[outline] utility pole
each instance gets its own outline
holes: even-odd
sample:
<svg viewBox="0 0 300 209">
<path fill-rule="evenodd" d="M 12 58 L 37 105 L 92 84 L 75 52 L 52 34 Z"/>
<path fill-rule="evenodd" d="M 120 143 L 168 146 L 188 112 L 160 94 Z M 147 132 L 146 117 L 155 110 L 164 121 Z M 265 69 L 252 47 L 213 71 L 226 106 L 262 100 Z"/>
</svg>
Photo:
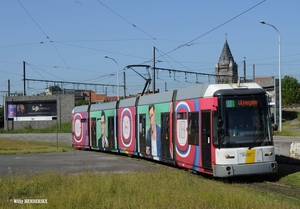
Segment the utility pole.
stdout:
<svg viewBox="0 0 300 209">
<path fill-rule="evenodd" d="M 8 79 L 8 96 L 10 96 L 10 79 Z"/>
<path fill-rule="evenodd" d="M 246 57 L 244 57 L 244 81 L 246 84 Z"/>
<path fill-rule="evenodd" d="M 264 21 L 260 21 L 261 24 L 264 24 L 269 26 L 276 30 L 278 37 L 278 47 L 279 57 L 278 63 L 279 77 L 279 83 L 278 87 L 279 91 L 278 90 L 279 98 L 279 130 L 281 133 L 282 129 L 282 91 L 281 80 L 282 82 L 281 75 L 281 43 L 281 36 L 278 29 L 273 25 L 271 24 L 269 24 Z M 276 100 L 276 104 L 277 106 L 277 102 Z"/>
<path fill-rule="evenodd" d="M 25 66 L 26 64 L 24 60 L 23 63 L 23 83 L 24 87 L 23 92 L 23 96 L 26 96 L 26 81 L 25 70 Z"/>
<path fill-rule="evenodd" d="M 253 65 L 253 82 L 255 82 L 255 65 Z"/>
<path fill-rule="evenodd" d="M 153 94 L 155 94 L 155 88 L 156 90 L 155 81 L 156 77 L 155 72 L 155 48 L 153 45 Z"/>
<path fill-rule="evenodd" d="M 124 84 L 124 99 L 126 99 L 126 80 L 125 71 L 123 72 Z"/>
</svg>

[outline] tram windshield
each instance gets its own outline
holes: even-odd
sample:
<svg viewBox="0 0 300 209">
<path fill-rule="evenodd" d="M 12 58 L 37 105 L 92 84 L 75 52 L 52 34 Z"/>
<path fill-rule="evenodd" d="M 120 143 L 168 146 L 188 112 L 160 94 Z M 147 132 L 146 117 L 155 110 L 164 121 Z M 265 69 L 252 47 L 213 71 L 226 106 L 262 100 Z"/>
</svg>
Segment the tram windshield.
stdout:
<svg viewBox="0 0 300 209">
<path fill-rule="evenodd" d="M 223 97 L 223 101 L 220 102 L 222 107 L 221 113 L 223 122 L 222 127 L 224 131 L 221 139 L 219 147 L 248 147 L 250 148 L 258 146 L 264 146 L 273 144 L 272 139 L 270 132 L 270 124 L 269 117 L 268 106 L 265 95 L 258 95 L 254 96 L 230 97 Z"/>
</svg>

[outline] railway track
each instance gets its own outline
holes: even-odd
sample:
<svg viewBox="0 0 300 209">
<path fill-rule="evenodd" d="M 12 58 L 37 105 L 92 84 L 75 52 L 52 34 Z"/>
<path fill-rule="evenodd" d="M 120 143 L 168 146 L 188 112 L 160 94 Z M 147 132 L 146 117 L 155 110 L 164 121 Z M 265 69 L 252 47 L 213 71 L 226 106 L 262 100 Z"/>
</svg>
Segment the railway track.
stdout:
<svg viewBox="0 0 300 209">
<path fill-rule="evenodd" d="M 250 177 L 252 178 L 243 179 L 239 178 L 239 180 L 235 179 L 236 180 L 226 180 L 226 183 L 230 183 L 241 187 L 250 188 L 259 192 L 267 193 L 272 194 L 279 197 L 282 197 L 294 200 L 299 203 L 299 207 L 300 205 L 300 187 L 295 186 L 291 186 L 283 183 L 273 182 L 265 179 L 269 177 Z"/>
<path fill-rule="evenodd" d="M 265 182 L 258 182 L 246 184 L 244 186 L 257 190 L 257 191 L 271 193 L 277 196 L 285 197 L 286 198 L 295 200 L 299 202 L 300 205 L 300 187 L 295 187 L 280 183 L 268 181 L 263 181 Z"/>
<path fill-rule="evenodd" d="M 283 104 L 282 109 L 299 109 L 300 108 L 300 104 L 296 104 L 294 105 L 284 105 Z"/>
<path fill-rule="evenodd" d="M 265 192 L 274 194 L 274 195 L 290 199 L 292 199 L 299 203 L 299 207 L 300 205 L 300 188 L 299 184 L 297 185 L 293 185 L 279 182 L 281 178 L 283 178 L 288 175 L 295 173 L 300 172 L 300 165 L 292 164 L 279 164 L 279 171 L 277 174 L 270 176 L 271 175 L 253 176 L 245 176 L 237 178 L 230 179 L 224 180 L 228 183 L 230 183 L 243 187 L 251 188 L 260 192 Z"/>
</svg>

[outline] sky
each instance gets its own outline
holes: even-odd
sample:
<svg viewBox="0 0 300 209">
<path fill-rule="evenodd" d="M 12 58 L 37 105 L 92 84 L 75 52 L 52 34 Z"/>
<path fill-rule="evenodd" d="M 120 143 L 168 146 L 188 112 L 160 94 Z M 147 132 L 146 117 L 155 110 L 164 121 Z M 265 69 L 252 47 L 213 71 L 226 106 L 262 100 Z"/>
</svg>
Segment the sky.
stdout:
<svg viewBox="0 0 300 209">
<path fill-rule="evenodd" d="M 246 63 L 246 76 L 248 80 L 254 77 L 279 77 L 279 56 L 281 60 L 281 74 L 282 78 L 287 75 L 296 78 L 300 83 L 300 16 L 299 12 L 300 0 L 209 0 L 150 0 L 23 0 L 2 0 L 0 4 L 0 71 L 0 104 L 4 103 L 2 97 L 7 95 L 9 82 L 11 93 L 24 93 L 23 72 L 25 61 L 25 90 L 27 95 L 36 95 L 44 92 L 47 87 L 57 85 L 66 89 L 83 89 L 95 91 L 100 94 L 107 93 L 110 97 L 118 94 L 117 88 L 119 84 L 119 95 L 124 96 L 124 79 L 126 83 L 126 94 L 133 95 L 143 90 L 147 78 L 152 75 L 153 60 L 155 60 L 155 67 L 160 68 L 209 74 L 213 74 L 226 40 L 237 65 L 239 76 L 244 76 L 244 63 Z M 198 76 L 191 74 L 158 70 L 156 74 L 156 89 L 162 91 L 181 88 L 198 83 L 214 83 L 214 76 Z M 149 69 L 142 67 L 127 68 L 128 65 L 150 65 Z M 276 28 L 260 23 L 262 20 Z M 148 88 L 154 90 L 152 84 Z"/>
</svg>

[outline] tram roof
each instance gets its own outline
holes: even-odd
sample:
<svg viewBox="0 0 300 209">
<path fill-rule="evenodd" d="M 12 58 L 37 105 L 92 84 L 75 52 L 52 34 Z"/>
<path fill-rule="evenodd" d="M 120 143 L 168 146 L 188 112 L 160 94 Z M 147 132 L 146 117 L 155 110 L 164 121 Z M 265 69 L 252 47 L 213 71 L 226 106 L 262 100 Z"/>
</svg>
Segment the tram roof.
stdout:
<svg viewBox="0 0 300 209">
<path fill-rule="evenodd" d="M 119 107 L 122 107 L 135 106 L 136 102 L 139 98 L 140 97 L 133 97 L 135 98 L 130 98 L 122 100 L 119 101 Z"/>
<path fill-rule="evenodd" d="M 176 100 L 180 100 L 196 98 L 202 98 L 204 95 L 207 89 L 210 84 L 196 84 L 198 85 L 187 87 L 188 88 L 179 89 L 177 90 L 176 99 Z"/>
<path fill-rule="evenodd" d="M 234 83 L 230 84 L 213 84 L 209 85 L 204 95 L 204 97 L 210 97 L 221 93 L 222 92 L 226 94 L 234 94 L 239 95 L 247 93 L 248 94 L 249 93 L 254 94 L 265 93 L 265 91 L 261 86 L 256 83 L 244 83 L 236 84 L 238 83 Z M 247 92 L 244 91 L 246 90 Z"/>
<path fill-rule="evenodd" d="M 172 101 L 172 99 L 174 91 L 166 91 L 168 92 L 163 92 L 155 94 L 148 95 L 146 96 L 141 96 L 139 99 L 138 105 L 144 105 L 155 104 L 168 102 Z"/>
<path fill-rule="evenodd" d="M 113 101 L 111 102 L 99 103 L 91 105 L 90 111 L 95 111 L 96 109 L 96 111 L 100 110 L 115 109 L 116 107 L 116 105 L 117 101 Z"/>
<path fill-rule="evenodd" d="M 84 105 L 80 106 L 75 106 L 72 111 L 72 113 L 83 112 L 87 112 L 88 110 L 89 105 Z"/>
</svg>

